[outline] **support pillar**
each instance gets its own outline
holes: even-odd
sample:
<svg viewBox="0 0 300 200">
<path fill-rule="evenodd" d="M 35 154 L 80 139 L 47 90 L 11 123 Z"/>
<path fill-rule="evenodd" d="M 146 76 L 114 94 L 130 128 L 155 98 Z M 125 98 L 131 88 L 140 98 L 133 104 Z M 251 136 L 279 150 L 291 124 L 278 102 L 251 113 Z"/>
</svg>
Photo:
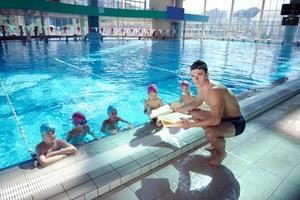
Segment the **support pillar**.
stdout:
<svg viewBox="0 0 300 200">
<path fill-rule="evenodd" d="M 88 16 L 88 22 L 89 32 L 99 32 L 99 17 L 95 16 Z"/>
<path fill-rule="evenodd" d="M 26 40 L 27 42 L 31 42 L 31 37 L 29 27 L 29 26 L 28 11 L 26 10 L 24 10 L 24 20 L 25 28 L 26 36 Z"/>
<path fill-rule="evenodd" d="M 186 25 L 186 21 L 184 19 L 183 24 L 183 33 L 182 38 L 185 39 Z"/>
<path fill-rule="evenodd" d="M 85 25 L 84 21 L 84 17 L 81 16 L 79 20 L 81 31 L 81 35 L 84 35 L 85 33 L 84 29 Z"/>
<path fill-rule="evenodd" d="M 227 39 L 230 39 L 231 38 L 232 28 L 232 20 L 234 5 L 234 0 L 232 0 L 231 8 L 229 20 L 227 31 Z"/>
<path fill-rule="evenodd" d="M 174 23 L 175 26 L 174 26 L 176 30 L 176 34 L 174 36 L 175 38 L 179 38 L 183 36 L 183 25 L 182 21 L 178 21 Z M 183 6 L 183 0 L 176 0 L 175 3 L 175 7 L 179 7 L 182 8 Z"/>
<path fill-rule="evenodd" d="M 76 23 L 76 18 L 73 17 L 72 20 L 72 24 L 74 32 L 73 34 L 77 34 L 78 36 L 78 33 Z"/>
<path fill-rule="evenodd" d="M 88 31 L 87 38 L 90 40 L 100 40 L 102 39 L 102 35 L 99 32 L 99 17 L 98 15 L 96 16 L 88 16 Z M 99 10 L 98 5 L 98 0 L 88 0 L 88 6 L 90 6 L 97 7 Z"/>
<path fill-rule="evenodd" d="M 99 16 L 88 16 L 88 25 L 89 29 L 88 32 L 99 32 Z M 88 0 L 88 6 L 98 7 L 98 0 Z"/>
<path fill-rule="evenodd" d="M 152 28 L 155 30 L 161 30 L 161 31 L 165 30 L 169 30 L 168 33 L 167 37 L 176 37 L 174 38 L 182 37 L 183 31 L 183 25 L 182 21 L 177 21 L 173 22 L 169 21 L 153 20 L 152 21 Z M 180 7 L 182 8 L 183 4 L 183 0 L 176 0 L 172 1 L 168 0 L 162 0 L 158 1 L 154 0 L 150 0 L 149 3 L 149 9 L 152 10 L 161 10 L 166 11 L 168 5 L 169 6 L 173 6 Z M 176 29 L 176 33 L 174 35 L 174 29 Z"/>
<path fill-rule="evenodd" d="M 263 0 L 262 3 L 260 15 L 258 28 L 256 36 L 257 39 L 261 39 L 261 27 L 263 16 L 265 4 L 265 0 Z"/>
<path fill-rule="evenodd" d="M 43 12 L 40 12 L 41 18 L 41 24 L 42 28 L 41 26 L 42 30 L 42 34 L 44 38 L 46 34 L 45 33 L 45 26 L 44 19 Z"/>
<path fill-rule="evenodd" d="M 202 27 L 201 36 L 201 40 L 205 39 L 204 38 L 204 34 L 206 27 L 205 28 L 206 23 L 202 22 Z M 207 0 L 204 0 L 204 10 L 203 15 L 206 15 L 206 10 Z"/>
<path fill-rule="evenodd" d="M 293 43 L 295 38 L 295 35 L 297 31 L 297 29 L 299 25 L 297 26 L 285 26 L 284 34 L 283 38 L 283 42 L 286 43 Z M 300 3 L 300 0 L 290 0 L 290 3 L 293 4 Z"/>
</svg>

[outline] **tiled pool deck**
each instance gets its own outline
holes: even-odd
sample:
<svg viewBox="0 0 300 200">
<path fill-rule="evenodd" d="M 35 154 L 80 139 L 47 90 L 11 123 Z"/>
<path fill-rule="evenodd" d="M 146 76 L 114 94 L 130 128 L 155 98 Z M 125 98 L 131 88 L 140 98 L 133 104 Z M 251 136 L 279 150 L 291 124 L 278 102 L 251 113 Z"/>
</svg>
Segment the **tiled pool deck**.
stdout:
<svg viewBox="0 0 300 200">
<path fill-rule="evenodd" d="M 44 169 L 33 168 L 31 162 L 0 171 L 0 199 L 92 199 L 97 197 L 101 199 L 235 199 L 297 199 L 300 188 L 300 144 L 300 136 L 296 135 L 300 133 L 300 94 L 300 81 L 296 80 L 286 83 L 264 93 L 241 101 L 241 106 L 248 123 L 245 133 L 238 137 L 229 139 L 227 143 L 228 156 L 224 161 L 222 166 L 216 169 L 210 169 L 204 165 L 208 153 L 198 148 L 204 145 L 206 141 L 202 129 L 198 128 L 186 130 L 170 129 L 155 130 L 152 126 L 142 127 L 83 146 L 79 150 L 76 155 L 72 156 Z M 292 98 L 276 107 L 273 106 L 291 97 Z M 259 116 L 257 115 L 272 107 L 272 109 Z M 112 193 L 106 193 L 113 189 Z M 141 179 L 141 175 L 146 177 Z"/>
<path fill-rule="evenodd" d="M 300 194 L 300 93 L 298 95 L 283 103 L 271 110 L 250 121 L 247 125 L 247 129 L 241 136 L 227 140 L 227 151 L 228 155 L 225 159 L 221 167 L 213 169 L 205 165 L 210 154 L 202 148 L 181 156 L 161 166 L 153 172 L 147 174 L 135 182 L 131 182 L 98 198 L 100 200 L 119 200 L 128 199 L 133 200 L 142 199 L 153 200 L 151 199 L 164 200 L 200 200 L 198 199 L 217 200 L 259 200 L 263 199 L 276 200 L 300 200 Z"/>
</svg>

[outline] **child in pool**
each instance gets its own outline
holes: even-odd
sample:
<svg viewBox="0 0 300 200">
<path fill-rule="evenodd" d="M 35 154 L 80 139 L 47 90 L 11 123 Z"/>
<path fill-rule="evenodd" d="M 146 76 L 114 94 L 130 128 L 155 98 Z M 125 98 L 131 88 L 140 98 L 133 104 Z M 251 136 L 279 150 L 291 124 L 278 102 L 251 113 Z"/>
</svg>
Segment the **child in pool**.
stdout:
<svg viewBox="0 0 300 200">
<path fill-rule="evenodd" d="M 103 121 L 101 128 L 101 132 L 105 133 L 109 133 L 113 135 L 115 134 L 119 131 L 118 122 L 120 121 L 128 124 L 128 129 L 131 129 L 132 127 L 131 123 L 117 116 L 117 109 L 113 106 L 110 105 L 107 109 L 107 113 L 109 117 L 109 118 Z"/>
<path fill-rule="evenodd" d="M 70 144 L 64 140 L 58 139 L 56 137 L 55 133 L 55 129 L 52 125 L 48 123 L 45 123 L 41 125 L 40 129 L 40 133 L 42 137 L 43 141 L 39 143 L 36 147 L 36 153 L 38 160 L 39 164 L 43 167 L 53 164 L 71 154 L 77 153 L 76 152 L 76 148 L 71 144 Z"/>
<path fill-rule="evenodd" d="M 195 96 L 192 94 L 191 94 L 190 90 L 190 86 L 188 82 L 186 81 L 181 81 L 180 85 L 181 85 L 182 94 L 180 98 L 179 103 L 183 105 L 186 105 L 190 103 L 194 100 Z"/>
<path fill-rule="evenodd" d="M 144 113 L 148 115 L 150 115 L 152 110 L 158 108 L 164 105 L 163 104 L 162 99 L 157 96 L 158 92 L 158 91 L 157 87 L 153 84 L 150 84 L 149 88 L 148 86 L 148 97 L 145 101 L 144 108 Z M 157 118 L 154 118 L 150 121 L 154 123 L 155 123 L 157 127 L 160 127 L 161 125 L 157 120 Z"/>
<path fill-rule="evenodd" d="M 94 133 L 91 130 L 88 124 L 87 123 L 86 117 L 81 113 L 79 112 L 77 112 L 72 115 L 72 121 L 75 127 L 70 131 L 68 133 L 67 137 L 67 141 L 74 145 L 77 144 L 81 144 L 85 142 L 89 142 L 95 139 L 97 140 L 98 139 Z"/>
<path fill-rule="evenodd" d="M 193 101 L 194 101 L 196 97 L 190 92 L 190 87 L 189 83 L 185 81 L 181 81 L 180 85 L 181 85 L 182 94 L 178 102 L 174 102 L 169 104 L 173 110 L 175 110 L 180 107 L 186 105 L 187 105 Z M 197 108 L 199 108 L 203 110 L 208 110 L 210 109 L 206 103 L 204 102 Z M 187 114 L 190 112 L 185 111 L 187 112 L 183 112 Z"/>
</svg>

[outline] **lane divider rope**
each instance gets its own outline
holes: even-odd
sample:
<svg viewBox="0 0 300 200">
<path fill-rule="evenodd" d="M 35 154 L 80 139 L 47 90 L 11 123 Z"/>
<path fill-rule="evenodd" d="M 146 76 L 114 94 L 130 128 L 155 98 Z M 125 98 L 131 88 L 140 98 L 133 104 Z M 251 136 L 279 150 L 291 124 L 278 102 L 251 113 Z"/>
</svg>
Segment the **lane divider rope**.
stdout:
<svg viewBox="0 0 300 200">
<path fill-rule="evenodd" d="M 59 62 L 67 65 L 73 68 L 77 69 L 86 73 L 91 74 L 99 78 L 102 78 L 102 76 L 100 76 L 100 75 L 85 69 L 83 69 L 77 66 L 66 62 L 57 58 L 54 59 Z"/>
<path fill-rule="evenodd" d="M 54 59 L 59 62 L 67 65 L 71 67 L 87 73 L 90 74 L 91 74 L 99 78 L 102 78 L 102 76 L 98 74 L 85 69 L 83 69 L 77 66 L 64 61 L 57 58 Z M 167 72 L 178 75 L 178 74 L 180 75 L 184 75 L 189 76 L 189 74 L 188 73 L 180 72 L 179 73 L 173 70 L 170 70 L 158 67 L 150 66 L 146 68 L 149 68 L 161 71 Z"/>
<path fill-rule="evenodd" d="M 34 157 L 35 159 L 35 156 L 27 140 L 26 134 L 25 133 L 18 116 L 12 103 L 5 87 L 3 83 L 2 79 L 0 79 L 0 82 L 5 95 L 10 108 L 12 112 L 19 129 L 19 131 L 26 144 L 28 152 L 29 152 L 33 159 Z"/>
</svg>

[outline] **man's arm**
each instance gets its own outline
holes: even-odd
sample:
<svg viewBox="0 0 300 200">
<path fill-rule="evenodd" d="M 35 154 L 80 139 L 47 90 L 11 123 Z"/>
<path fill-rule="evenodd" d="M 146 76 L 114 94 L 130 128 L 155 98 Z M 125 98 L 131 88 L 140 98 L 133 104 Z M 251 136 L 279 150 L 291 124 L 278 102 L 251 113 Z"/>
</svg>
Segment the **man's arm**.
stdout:
<svg viewBox="0 0 300 200">
<path fill-rule="evenodd" d="M 210 95 L 210 105 L 211 103 L 210 109 L 210 113 L 211 113 L 210 117 L 207 118 L 203 120 L 199 120 L 195 122 L 188 122 L 187 120 L 183 120 L 182 122 L 182 126 L 180 127 L 187 129 L 193 127 L 201 127 L 214 126 L 218 126 L 221 122 L 221 121 L 223 114 L 224 104 L 220 91 L 211 91 Z"/>
<path fill-rule="evenodd" d="M 180 108 L 175 109 L 176 112 L 182 112 L 189 111 L 200 106 L 203 102 L 203 100 L 198 98 L 197 96 L 195 99 L 194 97 L 194 100 L 188 104 L 180 107 Z"/>
</svg>

